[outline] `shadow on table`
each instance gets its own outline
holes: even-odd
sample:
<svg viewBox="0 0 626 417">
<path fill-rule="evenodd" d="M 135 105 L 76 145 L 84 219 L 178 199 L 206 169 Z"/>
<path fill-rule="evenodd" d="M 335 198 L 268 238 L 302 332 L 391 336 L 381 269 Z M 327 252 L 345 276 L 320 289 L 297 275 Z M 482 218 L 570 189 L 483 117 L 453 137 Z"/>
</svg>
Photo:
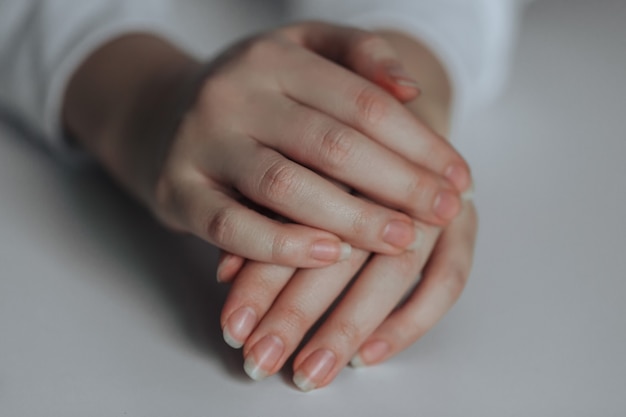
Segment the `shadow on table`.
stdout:
<svg viewBox="0 0 626 417">
<path fill-rule="evenodd" d="M 243 371 L 241 352 L 228 347 L 223 340 L 220 322 L 220 313 L 228 290 L 226 286 L 218 284 L 215 278 L 218 250 L 194 237 L 173 234 L 155 221 L 151 214 L 128 197 L 98 168 L 81 168 L 79 173 L 68 174 L 68 197 L 73 199 L 82 216 L 85 227 L 101 229 L 108 242 L 102 242 L 108 248 L 116 248 L 120 257 L 133 257 L 133 263 L 143 270 L 135 276 L 144 281 L 142 286 L 155 292 L 176 318 L 182 333 L 194 348 L 207 355 L 215 355 L 228 373 L 232 376 L 248 380 Z"/>
<path fill-rule="evenodd" d="M 49 222 L 58 226 L 41 232 L 44 240 L 59 241 L 59 252 L 72 258 L 83 255 L 92 257 L 81 261 L 98 263 L 107 257 L 131 269 L 122 277 L 108 274 L 123 289 L 132 286 L 143 293 L 135 304 L 149 312 L 154 308 L 149 302 L 157 303 L 160 311 L 174 318 L 174 336 L 203 354 L 216 358 L 227 373 L 234 377 L 249 380 L 243 371 L 241 352 L 228 347 L 223 340 L 219 321 L 220 313 L 228 288 L 215 282 L 215 273 L 218 250 L 194 237 L 172 234 L 155 221 L 150 213 L 127 196 L 97 165 L 86 158 L 69 158 L 69 164 L 62 156 L 60 162 L 36 140 L 36 135 L 0 109 L 0 124 L 11 135 L 2 135 L 2 139 L 18 157 L 17 163 L 38 164 L 40 169 L 35 175 L 50 173 L 59 179 L 46 182 L 59 187 L 53 191 L 62 194 L 59 199 L 66 210 L 51 210 Z M 78 230 L 85 235 L 77 239 L 58 239 L 58 234 L 68 222 L 72 222 L 71 234 Z M 94 252 L 103 256 L 92 260 Z M 129 276 L 138 280 L 129 283 Z M 164 329 L 169 323 L 163 323 Z"/>
</svg>

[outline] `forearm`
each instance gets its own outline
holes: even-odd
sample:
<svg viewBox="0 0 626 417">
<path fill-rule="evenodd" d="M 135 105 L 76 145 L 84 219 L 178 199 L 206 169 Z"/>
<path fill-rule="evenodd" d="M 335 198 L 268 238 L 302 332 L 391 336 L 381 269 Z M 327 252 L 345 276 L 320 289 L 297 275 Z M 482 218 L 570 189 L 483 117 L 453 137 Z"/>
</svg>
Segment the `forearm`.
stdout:
<svg viewBox="0 0 626 417">
<path fill-rule="evenodd" d="M 116 39 L 93 53 L 72 77 L 64 100 L 63 119 L 66 131 L 77 144 L 93 154 L 114 177 L 133 194 L 143 201 L 151 201 L 156 164 L 179 117 L 180 92 L 198 70 L 201 64 L 172 45 L 156 37 L 142 34 L 131 34 Z"/>
</svg>

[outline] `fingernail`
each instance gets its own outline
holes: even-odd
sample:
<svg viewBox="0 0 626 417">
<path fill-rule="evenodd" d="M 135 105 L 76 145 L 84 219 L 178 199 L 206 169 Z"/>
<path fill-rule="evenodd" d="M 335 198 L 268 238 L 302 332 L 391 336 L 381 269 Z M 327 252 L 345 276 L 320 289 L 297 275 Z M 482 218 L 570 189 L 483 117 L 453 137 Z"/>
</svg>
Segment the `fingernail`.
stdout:
<svg viewBox="0 0 626 417">
<path fill-rule="evenodd" d="M 394 220 L 386 226 L 383 232 L 383 241 L 394 246 L 401 248 L 405 248 L 412 244 L 415 239 L 413 225 L 402 221 Z"/>
<path fill-rule="evenodd" d="M 390 351 L 390 345 L 384 341 L 373 341 L 365 344 L 350 362 L 350 365 L 355 368 L 359 368 L 375 364 L 382 360 Z"/>
<path fill-rule="evenodd" d="M 411 250 L 413 251 L 417 250 L 421 248 L 424 242 L 424 237 L 425 237 L 424 233 L 419 227 L 415 227 L 415 238 L 413 242 L 407 249 L 407 250 Z"/>
<path fill-rule="evenodd" d="M 294 384 L 302 391 L 307 392 L 316 388 L 322 383 L 332 370 L 336 363 L 337 359 L 334 353 L 327 349 L 319 349 L 309 356 L 295 373 L 293 379 Z"/>
<path fill-rule="evenodd" d="M 441 191 L 435 199 L 434 207 L 434 211 L 437 216 L 445 220 L 451 220 L 455 218 L 459 213 L 461 208 L 461 204 L 460 199 L 457 194 L 449 191 Z"/>
<path fill-rule="evenodd" d="M 323 240 L 316 242 L 312 245 L 310 253 L 313 258 L 322 261 L 342 261 L 348 259 L 351 254 L 352 247 L 348 244 L 344 242 L 339 242 L 327 240 Z"/>
<path fill-rule="evenodd" d="M 339 259 L 339 261 L 343 261 L 348 260 L 351 256 L 352 251 L 352 247 L 349 243 L 342 242 L 340 245 L 341 251 L 341 255 Z"/>
<path fill-rule="evenodd" d="M 221 260 L 219 262 L 216 273 L 216 277 L 218 282 L 223 282 L 223 273 L 227 266 L 233 261 L 234 257 L 234 256 L 230 254 L 226 254 L 228 255 L 223 256 Z"/>
<path fill-rule="evenodd" d="M 462 200 L 465 201 L 472 201 L 474 198 L 474 193 L 475 189 L 474 187 L 474 183 L 472 182 L 469 188 L 462 194 L 461 195 Z"/>
<path fill-rule="evenodd" d="M 468 189 L 471 185 L 471 177 L 469 172 L 464 166 L 460 165 L 451 165 L 446 171 L 444 175 L 449 180 L 454 184 L 459 191 L 464 191 Z"/>
<path fill-rule="evenodd" d="M 227 321 L 223 331 L 223 338 L 228 345 L 236 349 L 241 348 L 255 327 L 257 320 L 256 312 L 251 307 L 242 307 L 231 314 Z"/>
<path fill-rule="evenodd" d="M 395 82 L 400 85 L 409 87 L 419 89 L 419 86 L 416 80 L 409 74 L 406 71 L 401 65 L 392 65 L 387 68 L 387 73 Z"/>
<path fill-rule="evenodd" d="M 272 335 L 268 335 L 263 338 L 255 345 L 246 358 L 244 364 L 244 369 L 247 375 L 252 379 L 256 381 L 259 381 L 267 377 L 280 359 L 284 351 L 284 345 L 282 341 L 279 337 Z"/>
</svg>

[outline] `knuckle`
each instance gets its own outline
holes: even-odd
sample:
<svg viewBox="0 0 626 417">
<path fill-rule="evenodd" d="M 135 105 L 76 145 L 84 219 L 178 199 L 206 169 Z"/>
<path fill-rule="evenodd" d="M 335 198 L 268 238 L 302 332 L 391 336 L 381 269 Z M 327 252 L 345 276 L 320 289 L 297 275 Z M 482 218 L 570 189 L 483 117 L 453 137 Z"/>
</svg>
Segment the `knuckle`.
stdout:
<svg viewBox="0 0 626 417">
<path fill-rule="evenodd" d="M 357 122 L 362 125 L 370 126 L 378 123 L 388 114 L 390 106 L 389 100 L 375 87 L 371 85 L 365 85 L 358 90 L 355 95 L 355 102 L 357 114 Z"/>
<path fill-rule="evenodd" d="M 284 321 L 284 326 L 286 327 L 285 331 L 295 331 L 300 332 L 305 331 L 308 329 L 310 322 L 309 316 L 307 315 L 306 311 L 301 308 L 297 303 L 291 303 L 283 308 L 282 312 L 280 317 L 283 317 Z"/>
<path fill-rule="evenodd" d="M 294 252 L 293 249 L 294 244 L 292 240 L 289 236 L 282 233 L 278 233 L 273 237 L 272 244 L 272 259 L 276 262 L 282 263 L 288 260 L 293 261 L 291 254 Z"/>
<path fill-rule="evenodd" d="M 340 320 L 337 324 L 337 328 L 336 333 L 339 337 L 345 341 L 348 346 L 354 346 L 358 345 L 361 340 L 363 333 L 361 329 L 353 319 L 345 318 Z"/>
<path fill-rule="evenodd" d="M 416 207 L 423 206 L 424 199 L 427 198 L 430 190 L 429 185 L 423 175 L 413 175 L 409 181 L 406 188 L 406 194 L 410 207 Z"/>
<path fill-rule="evenodd" d="M 203 122 L 202 125 L 208 128 L 222 124 L 224 119 L 228 113 L 236 110 L 240 110 L 248 98 L 248 91 L 244 88 L 242 88 L 241 83 L 238 79 L 240 75 L 234 72 L 225 71 L 213 74 L 205 79 L 202 85 L 197 99 L 194 105 L 194 110 L 198 111 L 199 120 Z"/>
<path fill-rule="evenodd" d="M 347 163 L 351 156 L 355 145 L 355 139 L 353 134 L 348 128 L 334 126 L 327 129 L 323 134 L 321 138 L 321 146 L 319 147 L 320 157 L 322 162 L 327 168 L 334 169 L 342 167 Z"/>
<path fill-rule="evenodd" d="M 280 50 L 280 44 L 277 40 L 277 34 L 266 34 L 253 39 L 246 44 L 243 51 L 243 55 L 246 60 L 257 63 L 260 62 L 273 62 Z"/>
<path fill-rule="evenodd" d="M 240 94 L 240 88 L 233 82 L 229 78 L 226 74 L 215 74 L 214 76 L 210 77 L 205 80 L 200 93 L 201 103 L 205 105 L 204 108 L 209 110 L 213 108 L 213 106 L 217 100 L 226 99 Z"/>
<path fill-rule="evenodd" d="M 418 268 L 422 261 L 424 255 L 419 250 L 414 252 L 406 252 L 403 254 L 398 256 L 395 265 L 396 272 L 399 277 L 403 277 L 413 279 L 416 277 L 419 272 Z"/>
<path fill-rule="evenodd" d="M 206 221 L 205 231 L 211 241 L 220 246 L 228 245 L 233 240 L 236 230 L 236 210 L 232 208 L 226 207 L 225 208 L 221 208 L 211 215 L 209 215 Z"/>
<path fill-rule="evenodd" d="M 277 202 L 284 201 L 287 197 L 297 191 L 298 185 L 297 173 L 295 168 L 285 160 L 281 159 L 274 159 L 267 167 L 261 175 L 259 180 L 258 191 L 262 197 Z"/>
<path fill-rule="evenodd" d="M 354 236 L 362 238 L 365 236 L 370 229 L 373 222 L 373 217 L 369 211 L 365 209 L 355 211 L 351 224 L 351 231 Z"/>
</svg>

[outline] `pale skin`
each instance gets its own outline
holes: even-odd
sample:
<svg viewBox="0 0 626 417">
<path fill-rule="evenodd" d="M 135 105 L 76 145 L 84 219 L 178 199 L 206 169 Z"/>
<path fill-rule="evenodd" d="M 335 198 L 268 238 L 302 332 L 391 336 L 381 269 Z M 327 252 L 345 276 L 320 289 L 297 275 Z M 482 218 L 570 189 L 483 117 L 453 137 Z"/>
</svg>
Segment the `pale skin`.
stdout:
<svg viewBox="0 0 626 417">
<path fill-rule="evenodd" d="M 305 333 L 343 289 L 370 253 L 375 254 L 333 313 L 297 355 L 294 366 L 299 387 L 309 389 L 327 385 L 357 351 L 357 363 L 376 364 L 405 348 L 438 320 L 459 295 L 470 269 L 475 229 L 474 208 L 460 197 L 472 187 L 469 169 L 461 156 L 442 138 L 448 118 L 449 98 L 447 82 L 431 83 L 413 109 L 401 105 L 419 93 L 403 68 L 418 69 L 406 56 L 413 56 L 419 45 L 400 34 L 386 33 L 376 36 L 366 32 L 318 23 L 303 23 L 260 35 L 235 47 L 207 67 L 158 38 L 141 34 L 125 36 L 96 51 L 74 75 L 66 95 L 64 114 L 66 128 L 81 145 L 94 154 L 119 182 L 151 209 L 168 227 L 194 234 L 234 255 L 225 257 L 219 272 L 223 281 L 235 279 L 222 317 L 225 329 L 234 312 L 242 307 L 254 310 L 255 322 L 246 335 L 231 331 L 232 342 L 243 344 L 248 371 L 253 363 L 257 377 L 271 374 L 279 370 Z M 391 312 L 422 270 L 425 278 L 401 308 Z M 264 365 L 261 350 L 280 339 L 281 353 Z M 199 78 L 201 82 L 191 107 L 183 107 L 185 92 Z M 290 220 L 279 222 L 246 205 L 253 203 Z M 383 341 L 390 347 L 383 354 L 371 355 L 371 344 L 380 347 Z M 424 87 L 431 66 L 415 73 Z M 359 196 L 347 192 L 344 187 L 352 188 Z"/>
<path fill-rule="evenodd" d="M 411 345 L 437 323 L 461 295 L 471 268 L 477 227 L 476 211 L 471 201 L 465 201 L 461 215 L 444 229 L 433 226 L 427 227 L 421 247 L 397 256 L 375 255 L 359 274 L 342 300 L 309 341 L 296 355 L 294 361 L 294 382 L 305 391 L 329 385 L 349 360 L 356 367 L 373 365 L 384 361 Z M 254 262 L 243 263 L 242 258 L 226 254 L 221 261 L 218 279 L 229 282 L 234 279 L 222 316 L 226 339 L 234 346 L 242 345 L 250 376 L 261 378 L 278 371 L 298 346 L 305 334 L 324 313 L 367 261 L 371 253 L 355 249 L 349 261 L 318 269 L 297 269 Z M 424 87 L 420 98 L 406 105 L 413 113 L 436 131 L 445 136 L 449 129 L 451 94 L 449 81 L 441 64 L 427 48 L 407 36 L 391 32 L 379 32 L 380 36 L 396 50 L 408 72 Z M 423 277 L 419 285 L 413 290 L 419 272 Z M 407 299 L 399 308 L 398 303 L 405 295 Z"/>
</svg>

